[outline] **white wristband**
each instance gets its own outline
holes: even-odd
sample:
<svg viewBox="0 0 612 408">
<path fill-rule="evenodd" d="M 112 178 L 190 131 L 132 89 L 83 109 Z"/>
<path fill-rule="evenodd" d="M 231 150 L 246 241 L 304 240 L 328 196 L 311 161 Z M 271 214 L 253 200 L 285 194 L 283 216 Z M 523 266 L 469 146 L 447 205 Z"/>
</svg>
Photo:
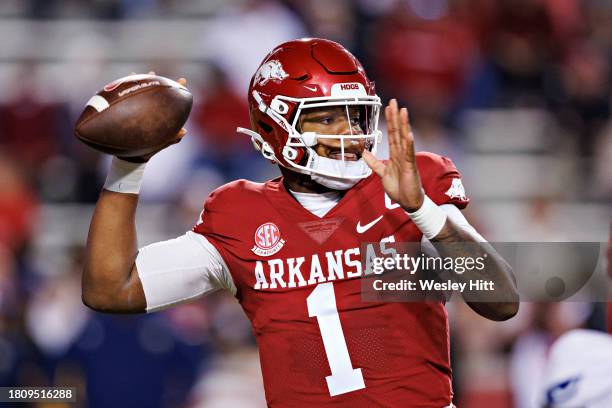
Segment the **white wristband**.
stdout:
<svg viewBox="0 0 612 408">
<path fill-rule="evenodd" d="M 447 216 L 446 212 L 437 205 L 425 194 L 423 205 L 416 211 L 411 213 L 407 212 L 408 215 L 427 239 L 432 239 L 440 232 L 446 222 Z"/>
<path fill-rule="evenodd" d="M 127 193 L 138 194 L 140 190 L 143 178 L 146 163 L 133 163 L 113 157 L 108 175 L 104 185 L 104 189 L 111 191 L 122 193 Z"/>
</svg>

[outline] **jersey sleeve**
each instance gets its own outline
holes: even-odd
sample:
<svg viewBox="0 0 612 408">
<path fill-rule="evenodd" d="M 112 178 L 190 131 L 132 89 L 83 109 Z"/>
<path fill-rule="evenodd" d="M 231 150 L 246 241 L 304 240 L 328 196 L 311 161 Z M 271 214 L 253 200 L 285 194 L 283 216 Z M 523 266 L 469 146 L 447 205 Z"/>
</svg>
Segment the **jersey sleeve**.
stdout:
<svg viewBox="0 0 612 408">
<path fill-rule="evenodd" d="M 148 245 L 140 249 L 136 259 L 136 265 L 145 295 L 147 306 L 147 312 L 156 311 L 197 298 L 203 295 L 222 289 L 235 293 L 236 289 L 224 260 L 213 245 L 204 237 L 190 231 L 183 236 L 173 239 Z"/>
<path fill-rule="evenodd" d="M 450 159 L 439 155 L 427 152 L 420 152 L 416 154 L 417 166 L 423 187 L 427 196 L 438 205 L 448 204 L 452 204 L 461 209 L 465 208 L 469 203 L 469 199 L 466 195 L 463 185 L 460 173 Z"/>
</svg>

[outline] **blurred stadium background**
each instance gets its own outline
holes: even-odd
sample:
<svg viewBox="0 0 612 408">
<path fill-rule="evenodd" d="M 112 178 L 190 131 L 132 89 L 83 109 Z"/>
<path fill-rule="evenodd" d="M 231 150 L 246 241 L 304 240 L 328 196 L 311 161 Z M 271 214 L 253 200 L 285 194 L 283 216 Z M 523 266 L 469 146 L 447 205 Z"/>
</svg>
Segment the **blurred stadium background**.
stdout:
<svg viewBox="0 0 612 408">
<path fill-rule="evenodd" d="M 266 53 L 279 42 L 304 36 L 321 36 L 341 42 L 358 56 L 376 83 L 384 102 L 394 96 L 410 108 L 418 148 L 450 156 L 464 175 L 464 184 L 472 200 L 468 215 L 490 241 L 607 241 L 612 211 L 612 133 L 611 110 L 612 3 L 602 0 L 309 0 L 2 0 L 0 12 L 0 386 L 77 385 L 81 407 L 265 407 L 256 349 L 248 322 L 233 298 L 219 294 L 169 311 L 145 316 L 111 316 L 91 312 L 80 303 L 81 256 L 91 213 L 106 174 L 108 159 L 75 141 L 71 126 L 90 96 L 109 81 L 132 72 L 154 71 L 173 78 L 186 77 L 196 100 L 185 139 L 150 162 L 145 179 L 138 221 L 140 245 L 180 235 L 193 225 L 210 190 L 235 178 L 265 180 L 278 172 L 253 150 L 248 139 L 234 132 L 236 126 L 248 126 L 246 91 L 250 77 Z M 599 303 L 523 304 L 518 316 L 506 323 L 487 322 L 456 302 L 449 304 L 456 397 L 459 407 L 536 407 L 536 396 L 549 345 L 558 335 L 574 327 L 606 328 L 604 309 Z"/>
</svg>

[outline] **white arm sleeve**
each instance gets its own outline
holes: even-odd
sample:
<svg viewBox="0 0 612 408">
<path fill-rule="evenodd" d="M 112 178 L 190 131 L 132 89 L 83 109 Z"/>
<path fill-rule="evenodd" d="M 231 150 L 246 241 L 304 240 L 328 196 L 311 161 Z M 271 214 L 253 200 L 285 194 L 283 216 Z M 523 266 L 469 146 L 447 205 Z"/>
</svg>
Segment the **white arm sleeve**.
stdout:
<svg viewBox="0 0 612 408">
<path fill-rule="evenodd" d="M 232 294 L 236 294 L 236 288 L 228 268 L 219 252 L 204 236 L 190 231 L 178 238 L 152 244 L 140 249 L 135 262 L 145 295 L 148 312 L 156 311 L 180 303 L 191 300 L 208 293 L 221 289 L 229 290 Z"/>
<path fill-rule="evenodd" d="M 479 242 L 487 242 L 485 238 L 481 236 L 471 224 L 467 220 L 461 212 L 455 205 L 451 204 L 444 204 L 439 207 L 444 211 L 445 211 L 448 217 L 449 218 L 462 229 L 469 233 Z M 427 238 L 423 235 L 421 242 L 423 248 L 430 252 L 433 246 Z"/>
</svg>

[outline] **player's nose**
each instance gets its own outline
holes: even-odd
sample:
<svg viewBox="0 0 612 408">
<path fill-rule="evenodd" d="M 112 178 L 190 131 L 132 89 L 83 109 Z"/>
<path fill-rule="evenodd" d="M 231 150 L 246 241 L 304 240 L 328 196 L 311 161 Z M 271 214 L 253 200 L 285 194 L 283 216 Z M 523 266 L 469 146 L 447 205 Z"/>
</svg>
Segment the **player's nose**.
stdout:
<svg viewBox="0 0 612 408">
<path fill-rule="evenodd" d="M 338 134 L 342 136 L 358 135 L 362 135 L 363 133 L 359 125 L 352 126 L 347 122 L 342 129 Z M 364 140 L 361 138 L 344 138 L 344 147 L 361 151 L 363 148 Z"/>
<path fill-rule="evenodd" d="M 364 133 L 363 132 L 359 124 L 351 124 L 349 120 L 344 120 L 341 125 L 340 129 L 341 130 L 337 133 L 344 136 L 347 135 L 361 135 Z"/>
</svg>

